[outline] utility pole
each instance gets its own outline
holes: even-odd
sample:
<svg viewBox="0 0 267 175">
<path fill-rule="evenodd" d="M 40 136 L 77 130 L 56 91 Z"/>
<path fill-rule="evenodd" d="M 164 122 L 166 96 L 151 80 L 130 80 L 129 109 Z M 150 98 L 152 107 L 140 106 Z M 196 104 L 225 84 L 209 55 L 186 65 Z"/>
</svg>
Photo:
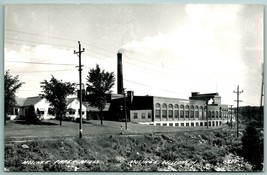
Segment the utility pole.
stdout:
<svg viewBox="0 0 267 175">
<path fill-rule="evenodd" d="M 207 124 L 207 128 L 209 128 L 209 123 L 208 116 L 209 118 L 208 111 L 208 101 L 206 101 L 206 118 Z"/>
<path fill-rule="evenodd" d="M 230 126 L 232 130 L 232 109 L 233 105 L 230 105 L 231 109 L 231 113 L 230 122 Z"/>
<path fill-rule="evenodd" d="M 82 71 L 81 58 L 81 53 L 85 51 L 84 47 L 82 51 L 81 49 L 81 45 L 79 40 L 78 42 L 79 46 L 79 50 L 77 53 L 74 49 L 74 54 L 77 54 L 79 58 L 79 64 L 78 68 L 79 66 L 78 72 L 79 70 L 79 80 L 80 96 L 79 98 L 80 102 L 80 115 L 79 130 L 79 138 L 82 138 L 82 73 L 81 75 Z"/>
<path fill-rule="evenodd" d="M 260 121 L 262 127 L 263 125 L 263 103 L 264 91 L 263 93 L 264 89 L 264 64 L 262 64 L 262 81 L 261 90 L 261 94 L 260 109 Z"/>
<path fill-rule="evenodd" d="M 243 93 L 243 89 L 242 91 L 239 91 L 239 84 L 237 87 L 237 91 L 232 91 L 237 94 L 237 100 L 234 101 L 237 101 L 237 116 L 236 114 L 237 120 L 237 138 L 238 140 L 239 132 L 239 120 L 238 116 L 239 112 L 239 102 L 243 102 L 240 100 L 239 99 L 239 94 Z"/>
<path fill-rule="evenodd" d="M 126 95 L 125 88 L 123 88 L 124 100 L 124 111 L 125 115 L 124 113 L 125 117 L 125 128 L 127 131 L 127 113 L 126 100 Z"/>
</svg>

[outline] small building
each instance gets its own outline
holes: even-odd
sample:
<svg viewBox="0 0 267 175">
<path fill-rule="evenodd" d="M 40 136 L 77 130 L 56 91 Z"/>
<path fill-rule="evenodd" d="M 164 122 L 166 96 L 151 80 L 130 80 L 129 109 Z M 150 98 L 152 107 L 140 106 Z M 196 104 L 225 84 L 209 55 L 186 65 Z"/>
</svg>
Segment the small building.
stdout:
<svg viewBox="0 0 267 175">
<path fill-rule="evenodd" d="M 34 107 L 35 113 L 41 117 L 43 119 L 50 119 L 56 117 L 49 113 L 49 103 L 46 99 L 39 96 L 35 96 L 37 97 L 30 97 L 26 98 L 22 106 L 18 107 L 20 108 L 19 111 L 18 115 L 23 119 L 25 119 L 27 116 L 29 112 L 29 108 L 32 106 Z"/>
<path fill-rule="evenodd" d="M 72 120 L 77 120 L 75 119 L 80 118 L 80 103 L 79 99 L 75 98 L 68 98 L 67 101 L 67 110 L 66 117 L 68 118 L 72 118 Z M 86 114 L 87 108 L 85 103 L 82 103 L 82 118 L 85 119 L 86 119 Z"/>
<path fill-rule="evenodd" d="M 9 115 L 10 120 L 17 120 L 22 118 L 22 115 L 23 111 L 22 107 L 26 99 L 27 98 L 23 98 L 15 97 L 16 103 L 16 107 L 15 105 L 13 113 Z"/>
</svg>

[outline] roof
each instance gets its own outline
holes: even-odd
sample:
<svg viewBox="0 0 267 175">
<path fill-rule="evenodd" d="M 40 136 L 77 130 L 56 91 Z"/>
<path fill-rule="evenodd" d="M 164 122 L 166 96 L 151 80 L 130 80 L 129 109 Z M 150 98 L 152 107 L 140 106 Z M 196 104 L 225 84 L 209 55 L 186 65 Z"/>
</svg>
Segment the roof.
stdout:
<svg viewBox="0 0 267 175">
<path fill-rule="evenodd" d="M 74 101 L 74 100 L 78 98 L 67 98 L 67 105 L 68 105 Z"/>
<path fill-rule="evenodd" d="M 42 100 L 42 97 L 38 96 L 34 97 L 28 97 L 25 101 L 23 105 L 24 106 L 29 106 L 37 104 L 38 102 Z"/>
<path fill-rule="evenodd" d="M 100 110 L 96 107 L 92 107 L 94 106 L 87 105 L 87 111 L 98 111 Z M 105 108 L 104 107 L 103 111 L 109 111 L 110 106 L 111 104 L 110 103 L 106 103 Z"/>
<path fill-rule="evenodd" d="M 77 99 L 79 102 L 79 99 L 74 97 L 75 98 L 67 98 L 67 105 L 68 105 L 73 102 L 73 101 Z M 86 106 L 88 105 L 84 102 L 81 103 L 85 106 Z"/>
<path fill-rule="evenodd" d="M 19 106 L 23 106 L 23 105 L 26 100 L 26 98 L 15 97 L 15 99 L 18 107 Z"/>
</svg>

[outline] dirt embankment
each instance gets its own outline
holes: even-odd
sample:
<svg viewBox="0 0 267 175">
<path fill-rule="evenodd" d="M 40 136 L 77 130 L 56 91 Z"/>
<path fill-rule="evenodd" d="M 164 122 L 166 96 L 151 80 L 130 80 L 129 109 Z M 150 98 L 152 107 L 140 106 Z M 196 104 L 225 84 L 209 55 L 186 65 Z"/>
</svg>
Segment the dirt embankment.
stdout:
<svg viewBox="0 0 267 175">
<path fill-rule="evenodd" d="M 93 137 L 80 139 L 76 138 L 69 138 L 56 140 L 34 141 L 23 143 L 19 143 L 9 144 L 5 146 L 5 170 L 8 171 L 251 171 L 251 165 L 235 154 L 240 148 L 240 143 L 234 140 L 233 135 L 225 131 L 205 131 L 201 132 L 186 132 L 162 134 L 153 135 L 151 134 L 121 137 L 110 135 L 99 137 Z"/>
</svg>

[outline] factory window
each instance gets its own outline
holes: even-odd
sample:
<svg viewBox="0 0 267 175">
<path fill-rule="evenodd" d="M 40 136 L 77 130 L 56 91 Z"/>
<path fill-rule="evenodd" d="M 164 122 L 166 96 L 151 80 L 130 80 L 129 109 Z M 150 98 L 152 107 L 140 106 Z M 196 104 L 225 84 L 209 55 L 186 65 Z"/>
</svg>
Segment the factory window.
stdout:
<svg viewBox="0 0 267 175">
<path fill-rule="evenodd" d="M 167 118 L 167 105 L 164 103 L 162 106 L 162 118 Z"/>
<path fill-rule="evenodd" d="M 199 123 L 197 121 L 196 126 L 199 126 Z"/>
<path fill-rule="evenodd" d="M 195 123 L 191 122 L 191 126 L 194 126 L 194 124 Z"/>
<path fill-rule="evenodd" d="M 191 106 L 190 109 L 190 118 L 194 118 L 194 106 Z"/>
<path fill-rule="evenodd" d="M 184 118 L 184 111 L 182 109 L 180 112 L 180 118 Z"/>
<path fill-rule="evenodd" d="M 219 117 L 220 118 L 222 118 L 222 112 L 220 110 Z"/>
<path fill-rule="evenodd" d="M 211 126 L 211 122 L 209 122 L 209 126 Z"/>
<path fill-rule="evenodd" d="M 175 123 L 175 126 L 179 126 L 179 123 Z"/>
<path fill-rule="evenodd" d="M 138 117 L 138 113 L 134 113 L 134 119 L 137 119 Z"/>
<path fill-rule="evenodd" d="M 189 118 L 189 111 L 185 111 L 185 118 Z"/>
<path fill-rule="evenodd" d="M 189 118 L 189 107 L 190 106 L 186 105 L 185 110 L 185 118 Z"/>
<path fill-rule="evenodd" d="M 167 110 L 162 110 L 162 118 L 167 118 Z"/>
<path fill-rule="evenodd" d="M 211 111 L 209 111 L 208 116 L 210 120 L 211 118 Z"/>
<path fill-rule="evenodd" d="M 218 118 L 218 111 L 216 111 L 216 118 Z"/>
<path fill-rule="evenodd" d="M 204 122 L 204 125 L 207 126 L 207 122 Z"/>
<path fill-rule="evenodd" d="M 160 123 L 156 123 L 156 126 L 160 126 Z"/>
<path fill-rule="evenodd" d="M 168 106 L 168 114 L 169 118 L 173 118 L 173 106 L 174 105 L 170 104 Z"/>
<path fill-rule="evenodd" d="M 216 112 L 212 111 L 212 118 L 215 118 L 215 113 Z"/>
<path fill-rule="evenodd" d="M 150 112 L 148 114 L 148 118 L 152 118 L 150 117 L 152 116 Z"/>
<path fill-rule="evenodd" d="M 181 126 L 184 126 L 184 123 L 181 123 Z"/>
<path fill-rule="evenodd" d="M 177 117 L 178 119 L 179 113 L 179 111 L 177 110 L 174 111 L 175 115 L 174 113 L 176 119 Z"/>
<path fill-rule="evenodd" d="M 195 118 L 199 118 L 199 111 L 195 111 Z"/>
<path fill-rule="evenodd" d="M 186 123 L 186 126 L 189 126 L 189 123 Z"/>
<path fill-rule="evenodd" d="M 203 122 L 200 122 L 200 126 L 203 126 Z"/>
<path fill-rule="evenodd" d="M 195 118 L 199 118 L 199 109 L 197 105 L 195 108 Z"/>
<path fill-rule="evenodd" d="M 169 118 L 173 118 L 173 111 L 171 110 L 169 110 Z"/>
<path fill-rule="evenodd" d="M 169 123 L 169 126 L 173 126 L 173 123 Z"/>
<path fill-rule="evenodd" d="M 160 118 L 160 110 L 156 109 L 155 112 L 155 116 L 156 118 Z"/>
<path fill-rule="evenodd" d="M 207 114 L 208 116 L 207 111 L 207 107 L 205 105 L 203 112 L 203 117 L 201 118 L 206 119 L 207 119 Z"/>
<path fill-rule="evenodd" d="M 174 107 L 175 108 L 174 111 L 174 117 L 177 118 L 179 117 L 179 105 L 176 104 Z"/>
<path fill-rule="evenodd" d="M 157 103 L 155 107 L 158 108 L 160 108 L 161 107 L 159 103 Z"/>
<path fill-rule="evenodd" d="M 218 126 L 218 121 L 216 121 L 216 126 Z"/>
<path fill-rule="evenodd" d="M 204 119 L 203 116 L 203 107 L 202 106 L 198 109 L 200 109 L 199 112 L 199 117 L 200 119 Z"/>
<path fill-rule="evenodd" d="M 213 120 L 212 122 L 212 126 L 215 126 L 215 122 Z"/>
<path fill-rule="evenodd" d="M 140 114 L 142 115 L 142 119 L 145 119 L 145 113 Z"/>
<path fill-rule="evenodd" d="M 167 126 L 167 123 L 163 123 L 163 126 Z"/>
<path fill-rule="evenodd" d="M 184 118 L 184 105 L 181 105 L 180 112 L 180 118 Z"/>
</svg>

